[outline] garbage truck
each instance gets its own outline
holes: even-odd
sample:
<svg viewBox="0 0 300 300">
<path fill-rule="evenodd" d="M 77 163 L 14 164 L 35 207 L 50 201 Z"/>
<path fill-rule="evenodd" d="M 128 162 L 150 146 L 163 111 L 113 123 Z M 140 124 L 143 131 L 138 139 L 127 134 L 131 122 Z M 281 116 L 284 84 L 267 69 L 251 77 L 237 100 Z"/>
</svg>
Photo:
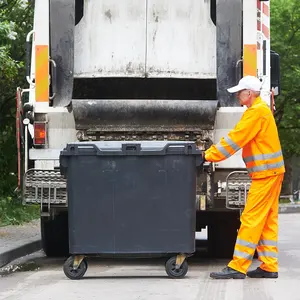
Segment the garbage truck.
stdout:
<svg viewBox="0 0 300 300">
<path fill-rule="evenodd" d="M 270 1 L 255 0 L 49 0 L 34 0 L 34 22 L 26 40 L 27 61 L 26 66 L 27 87 L 18 87 L 16 95 L 17 113 L 16 117 L 18 156 L 18 187 L 25 205 L 40 205 L 41 232 L 43 249 L 47 256 L 68 255 L 68 198 L 65 178 L 60 174 L 59 161 L 60 153 L 67 143 L 94 141 L 192 141 L 203 151 L 228 133 L 240 119 L 246 108 L 240 106 L 235 96 L 228 93 L 226 89 L 236 84 L 243 75 L 256 75 L 262 82 L 261 96 L 273 112 L 275 107 L 274 99 L 280 92 L 279 55 L 270 49 Z M 205 163 L 197 173 L 196 222 L 196 231 L 207 229 L 207 253 L 215 257 L 231 257 L 240 223 L 239 218 L 244 206 L 251 181 L 239 151 L 230 158 L 219 163 Z"/>
</svg>

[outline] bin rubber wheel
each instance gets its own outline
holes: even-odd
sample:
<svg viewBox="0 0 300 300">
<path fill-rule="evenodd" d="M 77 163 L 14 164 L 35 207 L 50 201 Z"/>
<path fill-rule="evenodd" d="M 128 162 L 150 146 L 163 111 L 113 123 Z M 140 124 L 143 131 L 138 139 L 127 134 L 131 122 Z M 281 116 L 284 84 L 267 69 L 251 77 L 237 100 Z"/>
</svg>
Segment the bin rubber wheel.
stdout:
<svg viewBox="0 0 300 300">
<path fill-rule="evenodd" d="M 185 277 L 188 271 L 188 264 L 186 260 L 184 260 L 184 261 L 179 269 L 176 269 L 176 256 L 172 257 L 167 261 L 165 267 L 167 275 L 172 278 L 177 278 L 177 279 Z"/>
<path fill-rule="evenodd" d="M 82 278 L 86 272 L 88 265 L 86 259 L 84 258 L 76 270 L 73 269 L 74 257 L 69 257 L 65 262 L 63 266 L 63 270 L 66 276 L 70 279 L 74 280 L 78 280 Z"/>
</svg>

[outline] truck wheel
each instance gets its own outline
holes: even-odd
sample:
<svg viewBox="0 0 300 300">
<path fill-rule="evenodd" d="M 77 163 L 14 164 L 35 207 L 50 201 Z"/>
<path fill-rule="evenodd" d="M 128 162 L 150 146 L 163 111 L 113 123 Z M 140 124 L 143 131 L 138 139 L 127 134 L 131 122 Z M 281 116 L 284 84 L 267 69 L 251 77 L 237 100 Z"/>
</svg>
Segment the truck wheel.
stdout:
<svg viewBox="0 0 300 300">
<path fill-rule="evenodd" d="M 68 217 L 67 213 L 62 213 L 54 217 L 54 219 L 49 218 L 45 217 L 41 217 L 41 232 L 42 246 L 43 250 L 48 257 L 65 257 L 69 255 L 68 234 Z"/>
<path fill-rule="evenodd" d="M 86 272 L 88 267 L 86 259 L 84 258 L 76 270 L 74 269 L 73 268 L 74 257 L 70 256 L 65 262 L 63 266 L 63 270 L 66 276 L 70 279 L 74 280 L 78 280 L 82 278 Z"/>
<path fill-rule="evenodd" d="M 169 277 L 176 279 L 183 278 L 187 274 L 188 270 L 188 264 L 186 260 L 184 260 L 184 261 L 179 269 L 176 269 L 176 256 L 172 257 L 166 262 L 165 269 Z"/>
</svg>

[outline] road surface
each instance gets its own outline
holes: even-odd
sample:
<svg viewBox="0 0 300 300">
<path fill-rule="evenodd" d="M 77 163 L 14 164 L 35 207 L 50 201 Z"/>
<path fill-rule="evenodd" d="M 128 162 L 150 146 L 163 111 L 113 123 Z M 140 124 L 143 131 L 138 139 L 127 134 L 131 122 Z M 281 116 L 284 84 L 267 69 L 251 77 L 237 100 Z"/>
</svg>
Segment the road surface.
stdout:
<svg viewBox="0 0 300 300">
<path fill-rule="evenodd" d="M 189 272 L 185 278 L 176 280 L 167 278 L 162 261 L 158 259 L 147 261 L 142 260 L 134 261 L 117 261 L 93 259 L 89 260 L 89 267 L 83 279 L 79 281 L 73 281 L 66 278 L 62 270 L 63 259 L 47 259 L 40 253 L 24 259 L 20 264 L 21 270 L 4 276 L 0 278 L 0 300 L 67 300 L 84 299 L 91 300 L 95 299 L 112 300 L 211 300 L 280 300 L 284 299 L 295 300 L 300 300 L 300 240 L 299 236 L 300 220 L 300 214 L 280 214 L 279 255 L 280 272 L 278 279 L 255 279 L 247 278 L 243 280 L 214 280 L 209 278 L 209 273 L 224 267 L 227 261 L 223 260 L 207 260 L 196 258 L 189 260 Z M 259 261 L 254 261 L 252 268 L 258 266 Z"/>
</svg>

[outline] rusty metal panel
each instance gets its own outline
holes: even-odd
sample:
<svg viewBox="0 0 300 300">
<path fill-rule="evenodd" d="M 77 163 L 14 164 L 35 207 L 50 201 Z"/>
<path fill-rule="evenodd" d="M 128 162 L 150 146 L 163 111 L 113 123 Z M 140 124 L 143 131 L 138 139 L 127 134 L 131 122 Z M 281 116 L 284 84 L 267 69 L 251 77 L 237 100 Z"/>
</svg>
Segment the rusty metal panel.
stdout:
<svg viewBox="0 0 300 300">
<path fill-rule="evenodd" d="M 211 0 L 171 0 L 148 0 L 147 13 L 147 77 L 154 77 L 194 78 L 216 78 L 216 28 L 211 18 L 210 6 Z"/>
<path fill-rule="evenodd" d="M 108 77 L 127 76 L 139 77 L 144 76 L 145 72 L 146 34 L 146 0 L 90 0 L 84 2 L 83 16 L 79 23 L 75 26 L 75 77 Z"/>
</svg>

